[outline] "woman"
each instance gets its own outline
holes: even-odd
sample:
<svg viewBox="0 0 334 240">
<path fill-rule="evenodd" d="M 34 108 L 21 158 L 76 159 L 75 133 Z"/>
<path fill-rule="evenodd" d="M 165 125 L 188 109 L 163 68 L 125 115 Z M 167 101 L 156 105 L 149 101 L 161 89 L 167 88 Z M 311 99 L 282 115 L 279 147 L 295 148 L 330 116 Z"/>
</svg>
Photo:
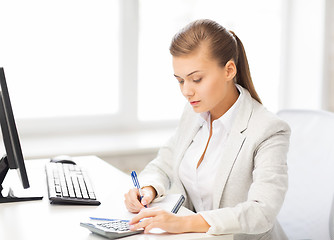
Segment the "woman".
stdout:
<svg viewBox="0 0 334 240">
<path fill-rule="evenodd" d="M 132 229 L 145 228 L 145 233 L 156 227 L 172 233 L 195 232 L 206 232 L 210 234 L 235 234 L 234 239 L 287 239 L 276 220 L 277 215 L 282 205 L 287 188 L 287 171 L 286 158 L 289 142 L 290 130 L 287 124 L 265 109 L 253 86 L 246 56 L 242 43 L 235 34 L 211 20 L 199 20 L 189 24 L 173 38 L 170 48 L 173 59 L 174 74 L 180 85 L 181 92 L 188 101 L 175 134 L 165 146 L 161 148 L 156 159 L 149 163 L 140 175 L 143 197 L 140 203 L 138 189 L 131 189 L 125 196 L 125 205 L 130 212 L 140 212 L 130 222 Z M 159 209 L 145 208 L 154 198 L 165 195 L 171 185 L 186 197 L 185 206 L 197 213 L 190 216 L 178 216 Z"/>
</svg>

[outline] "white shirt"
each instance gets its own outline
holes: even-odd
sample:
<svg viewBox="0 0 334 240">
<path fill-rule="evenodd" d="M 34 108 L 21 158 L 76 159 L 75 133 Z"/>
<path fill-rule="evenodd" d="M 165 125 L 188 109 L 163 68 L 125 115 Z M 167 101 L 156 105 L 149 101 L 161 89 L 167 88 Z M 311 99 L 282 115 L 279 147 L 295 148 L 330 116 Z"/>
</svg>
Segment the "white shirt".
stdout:
<svg viewBox="0 0 334 240">
<path fill-rule="evenodd" d="M 190 146 L 186 151 L 179 168 L 179 176 L 195 208 L 196 212 L 208 210 L 212 210 L 213 195 L 214 189 L 213 190 L 215 175 L 217 174 L 216 170 L 220 160 L 223 161 L 222 156 L 223 151 L 226 140 L 229 135 L 233 121 L 239 105 L 240 100 L 242 96 L 242 91 L 239 90 L 240 94 L 237 100 L 227 112 L 218 119 L 213 121 L 212 126 L 212 135 L 202 162 L 197 169 L 198 162 L 203 154 L 209 138 L 211 117 L 209 112 L 199 114 L 199 119 L 201 127 L 195 136 Z"/>
</svg>

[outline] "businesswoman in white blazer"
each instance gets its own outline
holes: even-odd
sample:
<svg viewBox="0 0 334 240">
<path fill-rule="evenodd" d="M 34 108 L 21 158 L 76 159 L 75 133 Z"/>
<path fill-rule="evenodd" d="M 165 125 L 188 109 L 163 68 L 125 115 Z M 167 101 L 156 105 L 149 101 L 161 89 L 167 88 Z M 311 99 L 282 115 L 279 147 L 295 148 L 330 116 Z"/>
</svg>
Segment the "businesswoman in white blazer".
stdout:
<svg viewBox="0 0 334 240">
<path fill-rule="evenodd" d="M 234 239 L 287 239 L 276 218 L 284 200 L 288 180 L 286 160 L 289 142 L 290 130 L 288 125 L 273 114 L 266 110 L 256 92 L 251 79 L 246 55 L 240 39 L 232 32 L 211 20 L 199 20 L 191 23 L 174 36 L 170 48 L 173 59 L 174 76 L 179 83 L 182 94 L 188 101 L 175 133 L 167 143 L 160 150 L 157 157 L 146 166 L 139 176 L 143 197 L 140 202 L 138 189 L 131 189 L 125 196 L 125 205 L 130 212 L 140 212 L 130 221 L 131 229 L 145 228 L 145 232 L 157 227 L 173 233 L 196 232 L 206 232 L 210 234 L 234 234 Z M 180 216 L 158 209 L 143 207 L 157 197 L 164 196 L 171 186 L 186 197 L 185 206 L 197 213 L 189 216 Z"/>
</svg>

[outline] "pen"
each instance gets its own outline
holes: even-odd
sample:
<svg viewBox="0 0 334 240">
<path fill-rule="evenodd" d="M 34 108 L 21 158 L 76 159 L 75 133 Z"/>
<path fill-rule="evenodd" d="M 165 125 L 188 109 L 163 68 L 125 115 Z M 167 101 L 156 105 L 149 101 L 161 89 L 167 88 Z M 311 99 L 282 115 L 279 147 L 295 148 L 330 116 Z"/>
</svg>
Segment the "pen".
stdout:
<svg viewBox="0 0 334 240">
<path fill-rule="evenodd" d="M 143 197 L 139 183 L 136 172 L 134 171 L 131 172 L 131 177 L 135 187 L 138 189 L 140 196 L 140 202 Z"/>
<path fill-rule="evenodd" d="M 128 222 L 131 220 L 116 219 L 104 218 L 92 217 L 88 217 L 92 220 L 96 220 L 105 221 L 117 221 Z"/>
</svg>

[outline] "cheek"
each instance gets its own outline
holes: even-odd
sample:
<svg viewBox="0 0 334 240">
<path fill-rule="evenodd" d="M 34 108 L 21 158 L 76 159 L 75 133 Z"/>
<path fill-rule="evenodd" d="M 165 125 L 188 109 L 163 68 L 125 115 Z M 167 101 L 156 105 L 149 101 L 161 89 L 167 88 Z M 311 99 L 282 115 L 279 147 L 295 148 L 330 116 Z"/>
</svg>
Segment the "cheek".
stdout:
<svg viewBox="0 0 334 240">
<path fill-rule="evenodd" d="M 222 81 L 216 81 L 206 86 L 206 88 L 202 90 L 205 91 L 205 94 L 208 102 L 215 104 L 218 102 L 222 101 L 222 100 L 226 94 L 225 92 L 226 88 L 226 87 Z"/>
<path fill-rule="evenodd" d="M 216 95 L 220 95 L 221 89 L 220 91 L 220 86 L 219 86 L 212 81 L 205 85 L 201 88 L 200 87 L 199 93 L 207 98 L 207 100 L 212 100 L 218 96 Z"/>
</svg>

